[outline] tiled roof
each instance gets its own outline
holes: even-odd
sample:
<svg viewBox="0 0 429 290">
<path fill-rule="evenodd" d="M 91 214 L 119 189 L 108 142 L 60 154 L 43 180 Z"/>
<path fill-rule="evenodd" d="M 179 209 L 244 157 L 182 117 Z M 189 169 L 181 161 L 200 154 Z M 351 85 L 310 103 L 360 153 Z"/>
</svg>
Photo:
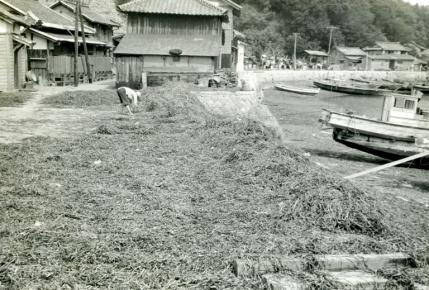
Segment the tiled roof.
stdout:
<svg viewBox="0 0 429 290">
<path fill-rule="evenodd" d="M 220 16 L 224 15 L 225 11 L 204 0 L 135 0 L 128 3 L 119 6 L 123 12 L 151 13 L 158 14 L 168 14 L 189 15 L 212 16 Z"/>
<path fill-rule="evenodd" d="M 81 6 L 82 16 L 91 22 L 96 23 L 113 26 L 119 27 L 119 24 L 108 19 L 102 15 L 92 11 L 90 7 L 85 6 Z M 59 5 L 62 5 L 74 12 L 75 8 L 75 6 L 70 3 L 66 1 L 58 1 L 54 3 L 49 7 L 53 8 Z"/>
<path fill-rule="evenodd" d="M 220 53 L 220 44 L 221 42 L 218 36 L 214 35 L 193 36 L 183 35 L 169 35 L 147 34 L 126 34 L 114 52 L 115 54 L 136 55 L 170 55 L 170 50 L 175 49 L 180 49 L 183 56 L 218 56 Z"/>
<path fill-rule="evenodd" d="M 47 27 L 74 31 L 75 26 L 73 21 L 63 16 L 59 13 L 42 4 L 37 0 L 0 0 L 0 2 L 6 3 L 8 6 L 15 7 L 22 11 L 26 12 L 30 12 L 35 15 L 38 19 L 42 21 L 42 26 Z M 96 32 L 92 28 L 86 27 L 84 31 L 92 33 Z"/>
<path fill-rule="evenodd" d="M 364 51 L 357 47 L 336 47 L 337 50 L 343 54 L 347 56 L 366 56 L 366 54 Z"/>
<path fill-rule="evenodd" d="M 382 50 L 395 51 L 410 51 L 411 49 L 404 46 L 398 42 L 376 42 L 376 46 L 380 47 Z"/>
<path fill-rule="evenodd" d="M 399 60 L 412 61 L 416 60 L 414 59 L 416 58 L 410 55 L 402 54 L 381 54 L 377 55 L 372 55 L 368 56 L 372 59 L 379 60 Z"/>
<path fill-rule="evenodd" d="M 304 52 L 310 55 L 317 56 L 327 57 L 328 55 L 328 54 L 322 51 L 306 50 L 304 50 Z"/>
</svg>

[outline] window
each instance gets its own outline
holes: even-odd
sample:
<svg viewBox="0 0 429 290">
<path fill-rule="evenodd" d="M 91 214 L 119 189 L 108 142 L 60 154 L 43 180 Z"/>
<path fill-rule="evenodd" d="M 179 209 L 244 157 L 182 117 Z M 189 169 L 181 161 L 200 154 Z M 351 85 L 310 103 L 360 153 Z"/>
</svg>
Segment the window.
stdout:
<svg viewBox="0 0 429 290">
<path fill-rule="evenodd" d="M 411 100 L 405 100 L 405 109 L 414 109 L 414 106 L 415 102 Z"/>
<path fill-rule="evenodd" d="M 226 39 L 225 30 L 222 30 L 222 45 L 226 45 L 225 44 Z"/>
<path fill-rule="evenodd" d="M 173 62 L 180 62 L 180 56 L 173 56 Z"/>
<path fill-rule="evenodd" d="M 395 98 L 394 107 L 397 108 L 412 110 L 413 110 L 415 105 L 415 101 L 413 100 L 408 100 L 401 98 Z"/>
</svg>

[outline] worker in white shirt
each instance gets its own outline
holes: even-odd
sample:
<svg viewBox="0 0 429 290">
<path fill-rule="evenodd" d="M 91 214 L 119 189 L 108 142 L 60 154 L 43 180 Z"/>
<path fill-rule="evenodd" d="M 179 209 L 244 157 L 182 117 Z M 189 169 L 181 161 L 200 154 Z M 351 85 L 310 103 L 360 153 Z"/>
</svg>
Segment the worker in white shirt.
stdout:
<svg viewBox="0 0 429 290">
<path fill-rule="evenodd" d="M 117 89 L 117 93 L 119 97 L 122 107 L 126 107 L 130 115 L 133 116 L 133 114 L 131 110 L 130 105 L 137 106 L 138 102 L 139 99 L 140 101 L 141 96 L 141 92 L 139 92 L 127 87 L 121 87 Z"/>
</svg>

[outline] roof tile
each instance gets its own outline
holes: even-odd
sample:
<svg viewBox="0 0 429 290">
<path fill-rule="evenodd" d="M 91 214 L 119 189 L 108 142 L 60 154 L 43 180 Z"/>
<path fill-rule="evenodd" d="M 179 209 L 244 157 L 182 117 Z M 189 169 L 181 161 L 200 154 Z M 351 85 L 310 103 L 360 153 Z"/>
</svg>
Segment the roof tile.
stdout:
<svg viewBox="0 0 429 290">
<path fill-rule="evenodd" d="M 224 10 L 215 6 L 207 1 L 203 0 L 136 0 L 119 6 L 123 12 L 151 13 L 160 14 L 168 14 L 191 15 L 214 16 L 222 16 L 225 12 Z"/>
</svg>

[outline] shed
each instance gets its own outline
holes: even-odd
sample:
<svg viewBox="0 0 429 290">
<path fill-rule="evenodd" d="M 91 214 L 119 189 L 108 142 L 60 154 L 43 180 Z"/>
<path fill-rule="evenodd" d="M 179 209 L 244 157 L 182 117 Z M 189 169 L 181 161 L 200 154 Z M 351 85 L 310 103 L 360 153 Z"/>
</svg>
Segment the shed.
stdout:
<svg viewBox="0 0 429 290">
<path fill-rule="evenodd" d="M 142 72 L 148 73 L 148 82 L 153 84 L 158 81 L 166 79 L 178 79 L 193 80 L 199 77 L 212 74 L 219 65 L 221 53 L 222 23 L 226 16 L 226 11 L 205 0 L 165 0 L 161 2 L 156 0 L 136 0 L 119 6 L 122 11 L 128 14 L 127 33 L 122 39 L 114 52 L 117 69 L 117 85 L 127 85 L 133 87 L 139 87 L 142 83 Z"/>
<path fill-rule="evenodd" d="M 322 51 L 308 50 L 304 50 L 305 54 L 306 53 L 308 60 L 309 63 L 312 64 L 320 63 L 321 64 L 326 64 L 328 59 L 328 55 L 326 52 Z"/>
<path fill-rule="evenodd" d="M 335 50 L 332 53 L 330 59 L 330 64 L 341 70 L 366 70 L 366 55 L 367 55 L 364 51 L 357 47 L 345 47 L 337 46 Z"/>
</svg>

